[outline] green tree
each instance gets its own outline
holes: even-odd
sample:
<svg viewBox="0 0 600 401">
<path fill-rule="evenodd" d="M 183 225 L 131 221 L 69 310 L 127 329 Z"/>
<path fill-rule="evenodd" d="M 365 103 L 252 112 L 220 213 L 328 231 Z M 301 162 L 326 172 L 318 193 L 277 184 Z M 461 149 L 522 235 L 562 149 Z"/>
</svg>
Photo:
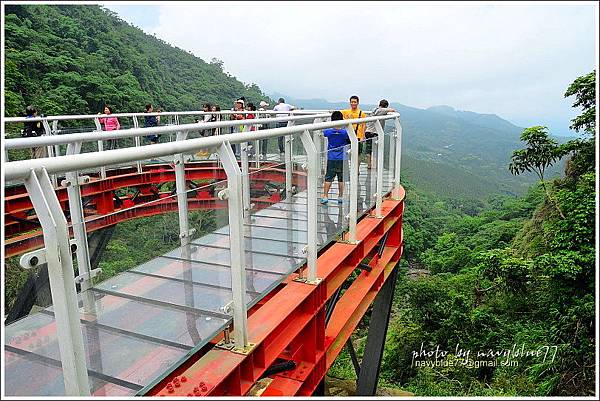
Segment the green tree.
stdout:
<svg viewBox="0 0 600 401">
<path fill-rule="evenodd" d="M 596 79 L 596 70 L 584 76 L 579 77 L 570 85 L 565 93 L 565 97 L 576 96 L 572 107 L 581 107 L 583 113 L 571 120 L 571 129 L 585 134 L 591 136 L 588 138 L 580 138 L 568 142 L 564 147 L 571 153 L 571 157 L 568 159 L 565 172 L 568 179 L 576 180 L 582 175 L 588 172 L 595 170 L 596 120 L 596 93 L 595 89 Z"/>
<path fill-rule="evenodd" d="M 526 148 L 514 151 L 509 165 L 509 169 L 512 174 L 518 175 L 524 172 L 534 172 L 538 176 L 547 198 L 554 206 L 564 220 L 565 217 L 558 204 L 552 196 L 546 184 L 544 175 L 546 168 L 550 166 L 561 158 L 564 154 L 564 149 L 554 140 L 548 136 L 547 127 L 543 126 L 533 126 L 524 130 L 520 137 L 526 144 Z"/>
</svg>

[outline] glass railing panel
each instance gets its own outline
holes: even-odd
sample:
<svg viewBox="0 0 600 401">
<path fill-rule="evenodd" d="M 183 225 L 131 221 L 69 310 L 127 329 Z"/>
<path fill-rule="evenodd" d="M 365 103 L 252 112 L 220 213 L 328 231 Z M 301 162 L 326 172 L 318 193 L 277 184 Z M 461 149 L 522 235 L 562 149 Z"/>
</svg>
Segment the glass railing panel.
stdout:
<svg viewBox="0 0 600 401">
<path fill-rule="evenodd" d="M 328 241 L 339 239 L 342 233 L 348 229 L 348 219 L 345 217 L 349 214 L 350 200 L 350 144 L 346 143 L 345 145 L 334 147 L 319 153 L 319 158 L 323 166 L 320 171 L 318 190 L 319 201 L 318 210 L 318 231 L 325 234 Z M 331 138 L 333 146 L 339 143 L 338 137 Z M 322 138 L 325 143 L 326 149 L 328 145 L 328 139 Z"/>
<path fill-rule="evenodd" d="M 292 183 L 291 192 L 286 198 L 286 163 L 275 164 L 268 162 L 262 165 L 260 169 L 252 168 L 249 174 L 242 176 L 242 181 L 246 182 L 250 190 L 250 209 L 243 220 L 244 230 L 244 239 L 247 271 L 247 275 L 253 277 L 260 271 L 266 271 L 279 274 L 278 278 L 274 276 L 270 285 L 261 290 L 256 299 L 260 298 L 282 281 L 287 275 L 296 270 L 306 263 L 305 249 L 307 244 L 306 204 L 306 166 L 305 159 L 303 164 L 293 160 L 290 166 Z M 290 209 L 282 210 L 277 206 L 292 205 L 303 209 Z"/>
<path fill-rule="evenodd" d="M 377 166 L 377 156 L 376 154 L 377 148 L 375 143 L 377 139 L 375 138 L 369 138 L 371 139 L 366 139 L 360 143 L 361 148 L 361 154 L 359 154 L 360 163 L 359 166 L 359 203 L 359 213 L 363 213 L 373 208 L 376 204 Z"/>
</svg>

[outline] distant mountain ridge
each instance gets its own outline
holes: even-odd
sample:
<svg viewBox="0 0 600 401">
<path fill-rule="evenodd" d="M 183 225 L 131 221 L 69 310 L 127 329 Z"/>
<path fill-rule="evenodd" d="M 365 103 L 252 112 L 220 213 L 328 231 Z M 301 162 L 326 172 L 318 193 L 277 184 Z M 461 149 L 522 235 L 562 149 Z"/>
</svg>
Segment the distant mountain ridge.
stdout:
<svg viewBox="0 0 600 401">
<path fill-rule="evenodd" d="M 456 117 L 475 124 L 495 129 L 503 129 L 512 130 L 516 129 L 520 131 L 524 129 L 494 114 L 485 114 L 468 111 L 464 111 L 456 110 L 450 106 L 444 105 L 437 106 L 433 106 L 426 109 L 426 110 L 449 116 Z"/>
<path fill-rule="evenodd" d="M 400 113 L 403 130 L 403 152 L 404 156 L 403 173 L 411 182 L 420 183 L 439 195 L 472 197 L 481 199 L 493 194 L 517 195 L 526 191 L 530 184 L 536 181 L 536 177 L 531 174 L 517 177 L 510 174 L 508 164 L 513 151 L 522 147 L 520 135 L 524 129 L 494 114 L 482 114 L 469 111 L 460 111 L 445 105 L 421 109 L 391 102 L 391 106 Z M 277 99 L 282 96 L 287 103 L 306 109 L 348 109 L 348 102 L 329 102 L 324 99 L 300 99 L 274 92 L 271 97 Z M 371 110 L 376 106 L 372 104 L 361 104 L 362 110 Z M 561 166 L 556 166 L 550 173 L 559 171 Z M 391 124 L 387 124 L 386 129 L 392 129 Z"/>
</svg>

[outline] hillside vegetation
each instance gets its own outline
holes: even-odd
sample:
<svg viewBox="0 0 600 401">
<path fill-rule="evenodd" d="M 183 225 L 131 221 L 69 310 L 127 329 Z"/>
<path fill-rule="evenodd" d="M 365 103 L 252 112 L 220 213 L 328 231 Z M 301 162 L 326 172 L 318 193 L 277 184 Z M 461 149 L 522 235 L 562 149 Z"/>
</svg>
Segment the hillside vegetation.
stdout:
<svg viewBox="0 0 600 401">
<path fill-rule="evenodd" d="M 94 114 L 101 111 L 104 104 L 114 105 L 116 112 L 143 111 L 145 103 L 151 103 L 165 111 L 200 110 L 203 102 L 218 104 L 227 109 L 235 99 L 241 96 L 256 102 L 265 97 L 256 85 L 247 85 L 223 72 L 219 62 L 208 63 L 186 51 L 175 47 L 128 24 L 111 11 L 92 5 L 5 5 L 5 116 L 22 116 L 27 105 L 34 105 L 40 113 L 48 115 L 73 114 Z"/>
<path fill-rule="evenodd" d="M 485 204 L 469 203 L 467 212 L 455 199 L 438 197 L 406 182 L 407 198 L 404 219 L 405 251 L 403 263 L 406 274 L 399 277 L 379 384 L 396 386 L 420 396 L 594 396 L 596 383 L 595 368 L 596 327 L 595 322 L 596 192 L 595 149 L 596 143 L 595 72 L 576 79 L 566 92 L 566 96 L 575 96 L 574 106 L 582 108 L 582 114 L 573 120 L 573 128 L 581 132 L 583 137 L 560 146 L 542 135 L 533 143 L 527 141 L 529 169 L 565 155 L 567 159 L 564 177 L 547 181 L 531 187 L 525 195 L 518 197 L 496 195 Z M 355 377 L 348 352 L 344 350 L 330 371 L 331 376 L 351 380 Z M 363 352 L 367 327 L 363 323 L 354 340 L 359 357 Z M 513 153 L 511 164 L 516 163 L 526 152 L 520 150 Z M 540 132 L 539 126 L 524 130 L 521 136 L 524 142 L 531 131 Z M 546 153 L 542 152 L 542 143 L 546 144 Z M 414 272 L 426 273 L 416 278 Z"/>
<path fill-rule="evenodd" d="M 399 112 L 403 131 L 402 149 L 403 153 L 403 175 L 405 179 L 433 194 L 443 197 L 459 197 L 467 201 L 475 199 L 485 200 L 491 194 L 521 195 L 527 192 L 529 186 L 536 182 L 533 174 L 522 177 L 512 176 L 506 167 L 509 161 L 511 152 L 520 146 L 519 134 L 523 129 L 495 115 L 453 110 L 450 106 L 437 106 L 426 109 L 420 109 L 393 102 L 390 105 Z M 275 92 L 272 97 L 282 96 L 289 102 L 299 107 L 310 109 L 340 109 L 349 107 L 347 102 L 329 102 L 323 99 L 298 99 Z M 560 175 L 562 164 L 549 168 L 549 176 Z M 361 104 L 362 110 L 371 110 L 376 106 L 371 104 Z M 386 127 L 388 131 L 394 128 L 389 122 Z M 393 98 L 394 94 L 390 94 L 388 98 Z"/>
</svg>

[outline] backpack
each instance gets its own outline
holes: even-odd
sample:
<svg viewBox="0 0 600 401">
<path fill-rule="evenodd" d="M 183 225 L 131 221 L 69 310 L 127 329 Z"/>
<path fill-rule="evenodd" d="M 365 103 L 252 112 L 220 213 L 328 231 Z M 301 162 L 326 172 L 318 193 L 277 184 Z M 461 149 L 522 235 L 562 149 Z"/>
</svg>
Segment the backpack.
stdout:
<svg viewBox="0 0 600 401">
<path fill-rule="evenodd" d="M 21 136 L 25 138 L 30 137 L 36 137 L 41 136 L 44 132 L 41 127 L 41 123 L 39 122 L 26 122 L 24 128 L 21 132 Z"/>
</svg>

